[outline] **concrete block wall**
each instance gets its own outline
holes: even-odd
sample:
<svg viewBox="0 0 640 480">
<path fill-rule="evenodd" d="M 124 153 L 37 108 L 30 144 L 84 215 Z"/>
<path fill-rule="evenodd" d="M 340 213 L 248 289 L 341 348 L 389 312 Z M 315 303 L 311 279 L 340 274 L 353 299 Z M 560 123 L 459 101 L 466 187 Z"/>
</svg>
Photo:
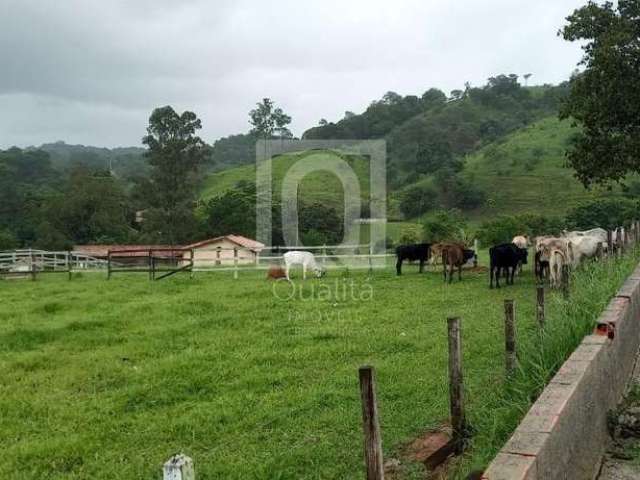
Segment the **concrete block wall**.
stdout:
<svg viewBox="0 0 640 480">
<path fill-rule="evenodd" d="M 619 403 L 633 371 L 636 355 L 640 346 L 640 265 L 638 265 L 599 318 L 597 332 L 586 337 L 559 370 L 508 441 L 481 477 L 485 480 L 591 480 L 597 475 L 601 458 L 609 438 L 607 427 L 607 413 Z"/>
</svg>

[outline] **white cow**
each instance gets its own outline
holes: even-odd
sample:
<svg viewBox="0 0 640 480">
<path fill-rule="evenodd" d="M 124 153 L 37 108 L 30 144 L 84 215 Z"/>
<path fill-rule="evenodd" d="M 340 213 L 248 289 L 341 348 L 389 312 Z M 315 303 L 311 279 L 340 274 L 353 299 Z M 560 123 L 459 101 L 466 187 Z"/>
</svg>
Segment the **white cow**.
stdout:
<svg viewBox="0 0 640 480">
<path fill-rule="evenodd" d="M 563 265 L 567 264 L 567 259 L 564 252 L 560 249 L 556 248 L 551 248 L 549 255 L 549 266 L 550 286 L 553 288 L 557 288 L 561 286 L 562 280 L 562 269 Z"/>
<path fill-rule="evenodd" d="M 307 269 L 311 269 L 314 273 L 316 277 L 320 277 L 324 275 L 324 271 L 317 263 L 313 254 L 305 251 L 290 251 L 283 255 L 287 280 L 290 280 L 290 268 L 294 265 L 302 265 L 303 271 L 303 279 L 306 279 L 306 273 Z"/>
<path fill-rule="evenodd" d="M 582 231 L 574 231 L 570 232 L 564 231 L 562 236 L 572 241 L 577 238 L 582 237 L 592 237 L 596 239 L 596 243 L 601 241 L 605 247 L 606 246 L 607 240 L 607 231 L 601 228 L 595 228 L 590 230 Z"/>
</svg>

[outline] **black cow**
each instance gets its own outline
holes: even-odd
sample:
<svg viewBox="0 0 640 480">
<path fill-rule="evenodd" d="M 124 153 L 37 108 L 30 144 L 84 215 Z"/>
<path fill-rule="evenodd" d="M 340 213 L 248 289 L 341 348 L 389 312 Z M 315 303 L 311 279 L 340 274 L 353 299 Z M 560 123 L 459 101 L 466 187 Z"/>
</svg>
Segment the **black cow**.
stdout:
<svg viewBox="0 0 640 480">
<path fill-rule="evenodd" d="M 549 261 L 541 259 L 542 255 L 542 251 L 537 251 L 535 254 L 535 272 L 537 280 L 541 283 L 543 283 L 545 278 L 548 278 L 550 270 Z"/>
<path fill-rule="evenodd" d="M 500 289 L 499 279 L 501 270 L 506 270 L 506 278 L 507 284 L 514 284 L 514 274 L 519 263 L 527 264 L 528 250 L 518 247 L 512 243 L 496 245 L 489 250 L 490 258 L 490 288 L 493 288 L 493 280 L 495 274 L 496 283 L 496 287 Z"/>
<path fill-rule="evenodd" d="M 431 252 L 431 244 L 427 243 L 420 243 L 422 244 L 401 245 L 396 248 L 397 263 L 396 264 L 397 275 L 401 275 L 402 266 L 403 260 L 419 261 L 419 273 L 423 272 L 424 263 L 429 260 Z"/>
</svg>

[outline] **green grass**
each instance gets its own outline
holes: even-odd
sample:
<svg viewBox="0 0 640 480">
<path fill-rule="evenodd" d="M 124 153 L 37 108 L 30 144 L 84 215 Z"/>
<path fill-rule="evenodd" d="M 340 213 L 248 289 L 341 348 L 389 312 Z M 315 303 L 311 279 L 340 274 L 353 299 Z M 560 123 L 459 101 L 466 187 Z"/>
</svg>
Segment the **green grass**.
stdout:
<svg viewBox="0 0 640 480">
<path fill-rule="evenodd" d="M 576 131 L 569 121 L 559 121 L 556 116 L 543 119 L 519 130 L 467 157 L 464 174 L 487 192 L 489 202 L 483 207 L 469 214 L 474 218 L 484 218 L 498 214 L 537 213 L 547 215 L 563 215 L 567 210 L 583 201 L 606 195 L 611 196 L 620 190 L 608 191 L 602 188 L 585 189 L 573 175 L 573 170 L 566 167 L 565 153 L 571 137 Z"/>
<path fill-rule="evenodd" d="M 85 275 L 70 282 L 63 276 L 44 276 L 36 282 L 1 281 L 3 301 L 0 307 L 0 443 L 3 453 L 0 474 L 11 479 L 70 479 L 159 478 L 161 465 L 171 454 L 182 451 L 195 459 L 199 479 L 349 479 L 362 477 L 362 440 L 357 368 L 364 363 L 376 366 L 384 450 L 387 457 L 398 456 L 404 444 L 427 429 L 440 425 L 448 417 L 446 316 L 459 315 L 463 320 L 464 365 L 469 418 L 477 433 L 461 471 L 486 463 L 500 446 L 528 405 L 530 393 L 505 395 L 503 368 L 503 299 L 516 299 L 518 331 L 524 348 L 536 337 L 533 278 L 529 272 L 510 288 L 488 290 L 486 274 L 465 272 L 463 282 L 444 286 L 439 272 L 420 275 L 409 265 L 401 278 L 390 270 L 376 272 L 369 282 L 364 273 L 331 271 L 325 279 L 304 281 L 301 295 L 287 302 L 276 298 L 261 274 L 243 271 L 236 282 L 229 273 L 201 274 L 192 279 L 182 276 L 150 284 L 143 275 L 116 275 L 110 282 L 98 275 Z M 628 261 L 605 278 L 592 268 L 581 275 L 588 288 L 576 295 L 569 310 L 553 293 L 549 302 L 549 334 L 574 317 L 590 323 L 634 262 Z M 547 375 L 546 363 L 526 382 L 515 382 L 518 388 L 535 390 Z M 409 466 L 405 478 L 418 478 L 415 466 Z M 557 365 L 555 353 L 544 354 Z M 561 341 L 562 351 L 573 343 Z M 351 280 L 357 288 L 352 298 Z"/>
</svg>

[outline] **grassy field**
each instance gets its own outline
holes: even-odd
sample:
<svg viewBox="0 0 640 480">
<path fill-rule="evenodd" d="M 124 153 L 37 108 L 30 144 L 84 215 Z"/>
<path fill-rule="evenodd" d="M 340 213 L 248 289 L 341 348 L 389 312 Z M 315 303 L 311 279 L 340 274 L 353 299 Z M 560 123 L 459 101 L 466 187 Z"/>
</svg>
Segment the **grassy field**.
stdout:
<svg viewBox="0 0 640 480">
<path fill-rule="evenodd" d="M 460 472 L 485 464 L 508 435 L 549 373 L 543 364 L 535 374 L 523 367 L 528 380 L 516 381 L 517 388 L 505 394 L 503 368 L 503 299 L 516 299 L 518 333 L 525 345 L 540 345 L 534 320 L 534 284 L 530 270 L 512 287 L 489 291 L 486 274 L 465 272 L 463 282 L 444 286 L 440 273 L 417 274 L 415 266 L 406 266 L 404 276 L 397 278 L 391 270 L 377 271 L 369 281 L 364 273 L 334 271 L 322 280 L 297 281 L 294 297 L 287 300 L 288 290 L 275 289 L 257 272 L 243 272 L 235 282 L 229 273 L 199 274 L 193 279 L 183 276 L 152 283 L 143 276 L 118 275 L 108 282 L 102 275 L 86 275 L 69 282 L 64 276 L 44 276 L 36 282 L 3 280 L 0 313 L 0 446 L 3 452 L 0 475 L 14 479 L 160 479 L 161 464 L 172 454 L 180 451 L 194 457 L 199 479 L 362 479 L 362 440 L 357 368 L 364 363 L 376 366 L 385 456 L 400 456 L 404 445 L 426 430 L 439 425 L 448 417 L 447 392 L 446 316 L 459 315 L 463 320 L 464 365 L 469 418 L 477 433 Z M 604 281 L 600 270 L 588 269 L 576 279 L 575 288 L 580 290 L 570 308 L 555 294 L 550 295 L 548 313 L 550 332 L 562 333 L 572 315 L 588 326 L 636 260 L 610 268 Z M 419 478 L 419 466 L 406 464 L 403 478 Z"/>
</svg>

